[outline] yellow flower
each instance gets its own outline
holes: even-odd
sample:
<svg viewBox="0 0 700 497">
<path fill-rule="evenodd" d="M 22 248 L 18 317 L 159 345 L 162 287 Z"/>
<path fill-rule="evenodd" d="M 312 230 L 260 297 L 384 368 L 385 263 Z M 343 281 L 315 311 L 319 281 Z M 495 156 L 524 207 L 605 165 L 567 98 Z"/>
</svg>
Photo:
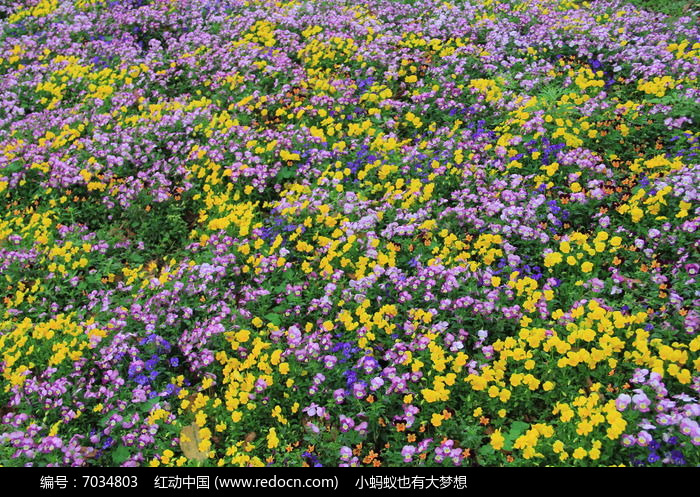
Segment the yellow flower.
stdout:
<svg viewBox="0 0 700 497">
<path fill-rule="evenodd" d="M 544 262 L 545 266 L 548 267 L 552 267 L 562 261 L 562 255 L 558 252 L 553 252 L 545 255 Z"/>
<path fill-rule="evenodd" d="M 279 444 L 279 440 L 276 434 L 276 432 L 275 428 L 270 428 L 269 432 L 267 436 L 267 447 L 271 449 L 276 448 Z"/>
<path fill-rule="evenodd" d="M 636 207 L 632 209 L 631 209 L 630 213 L 632 217 L 632 221 L 636 223 L 637 222 L 641 220 L 644 214 L 642 210 L 640 208 Z"/>
<path fill-rule="evenodd" d="M 499 397 L 500 401 L 505 403 L 506 402 L 510 399 L 511 395 L 511 393 L 509 390 L 505 389 L 504 389 L 500 391 Z"/>
<path fill-rule="evenodd" d="M 504 444 L 505 439 L 504 438 L 499 428 L 492 433 L 491 437 L 491 441 L 490 443 L 494 450 L 501 450 Z"/>
<path fill-rule="evenodd" d="M 592 271 L 593 267 L 593 264 L 590 262 L 584 262 L 581 266 L 581 268 L 584 273 L 588 273 Z"/>
<path fill-rule="evenodd" d="M 587 451 L 581 447 L 578 447 L 573 453 L 573 457 L 580 460 L 581 459 L 585 457 L 587 453 Z"/>
</svg>

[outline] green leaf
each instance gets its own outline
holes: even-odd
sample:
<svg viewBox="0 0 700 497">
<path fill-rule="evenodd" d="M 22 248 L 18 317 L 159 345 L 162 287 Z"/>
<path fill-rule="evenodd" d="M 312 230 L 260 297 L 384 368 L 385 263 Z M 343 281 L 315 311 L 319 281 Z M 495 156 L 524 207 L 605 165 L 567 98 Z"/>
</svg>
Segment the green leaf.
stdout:
<svg viewBox="0 0 700 497">
<path fill-rule="evenodd" d="M 531 424 L 521 421 L 515 421 L 511 426 L 508 436 L 516 438 L 526 431 L 525 430 L 529 428 Z"/>
<path fill-rule="evenodd" d="M 488 444 L 481 446 L 478 450 L 478 454 L 482 456 L 491 456 L 495 454 L 495 450 L 493 448 L 490 444 Z"/>
<path fill-rule="evenodd" d="M 511 428 L 508 433 L 504 435 L 505 442 L 504 443 L 504 450 L 512 450 L 513 446 L 513 442 L 530 426 L 529 424 L 521 421 L 515 421 L 511 426 Z"/>
<path fill-rule="evenodd" d="M 157 403 L 162 399 L 158 396 L 157 396 L 142 404 L 146 407 L 146 411 L 150 411 L 156 403 Z"/>
<path fill-rule="evenodd" d="M 130 453 L 129 449 L 124 446 L 119 446 L 112 454 L 112 459 L 115 465 L 120 465 L 129 458 Z"/>
<path fill-rule="evenodd" d="M 264 316 L 266 320 L 278 326 L 281 322 L 279 315 L 273 313 L 269 313 Z"/>
</svg>

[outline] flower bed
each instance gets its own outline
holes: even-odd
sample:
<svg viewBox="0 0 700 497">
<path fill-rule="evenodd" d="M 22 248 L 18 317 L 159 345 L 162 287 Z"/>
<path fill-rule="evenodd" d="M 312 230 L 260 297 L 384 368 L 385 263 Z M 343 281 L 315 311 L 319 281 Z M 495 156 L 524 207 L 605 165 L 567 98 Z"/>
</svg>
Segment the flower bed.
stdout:
<svg viewBox="0 0 700 497">
<path fill-rule="evenodd" d="M 253 466 L 697 465 L 700 461 L 700 365 L 698 151 L 700 29 L 695 15 L 670 18 L 617 2 L 546 1 L 282 2 L 229 0 L 33 0 L 0 7 L 0 463 L 4 465 Z"/>
</svg>

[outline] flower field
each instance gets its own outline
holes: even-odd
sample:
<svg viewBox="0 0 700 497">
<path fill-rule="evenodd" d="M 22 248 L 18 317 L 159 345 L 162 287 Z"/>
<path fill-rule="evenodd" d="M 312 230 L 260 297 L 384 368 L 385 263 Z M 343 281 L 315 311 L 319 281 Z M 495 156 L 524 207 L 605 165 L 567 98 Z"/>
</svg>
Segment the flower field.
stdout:
<svg viewBox="0 0 700 497">
<path fill-rule="evenodd" d="M 700 28 L 697 11 L 671 17 L 618 1 L 528 0 L 405 1 L 105 0 L 8 0 L 0 5 L 0 466 L 695 466 L 700 464 L 700 159 Z"/>
</svg>

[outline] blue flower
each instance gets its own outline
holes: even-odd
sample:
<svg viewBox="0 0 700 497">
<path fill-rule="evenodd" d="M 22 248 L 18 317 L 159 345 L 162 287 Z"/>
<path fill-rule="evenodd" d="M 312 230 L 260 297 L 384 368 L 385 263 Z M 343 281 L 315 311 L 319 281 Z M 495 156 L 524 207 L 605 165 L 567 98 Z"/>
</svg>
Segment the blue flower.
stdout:
<svg viewBox="0 0 700 497">
<path fill-rule="evenodd" d="M 686 462 L 684 457 L 681 451 L 677 450 L 673 450 L 671 453 L 671 458 L 673 462 L 674 463 L 678 465 L 684 465 Z"/>
</svg>

